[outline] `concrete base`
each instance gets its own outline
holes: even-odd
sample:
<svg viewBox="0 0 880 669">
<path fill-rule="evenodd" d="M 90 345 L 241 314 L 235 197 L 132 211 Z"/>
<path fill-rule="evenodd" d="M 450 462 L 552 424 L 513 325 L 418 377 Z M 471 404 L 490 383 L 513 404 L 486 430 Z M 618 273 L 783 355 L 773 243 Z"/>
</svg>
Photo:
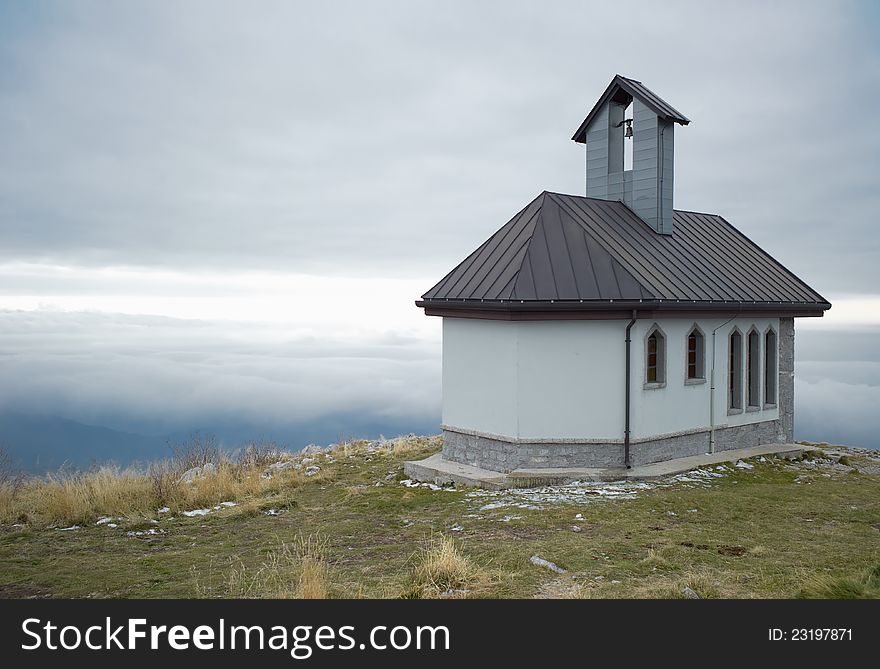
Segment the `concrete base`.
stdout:
<svg viewBox="0 0 880 669">
<path fill-rule="evenodd" d="M 440 452 L 423 460 L 406 462 L 404 468 L 406 475 L 415 480 L 443 485 L 451 483 L 493 490 L 509 488 L 535 487 L 545 485 L 558 485 L 579 481 L 650 480 L 673 475 L 706 466 L 735 461 L 758 456 L 775 456 L 789 459 L 799 457 L 803 452 L 815 449 L 787 444 L 769 444 L 745 448 L 725 450 L 712 454 L 702 454 L 633 467 L 629 470 L 622 468 L 519 468 L 507 473 L 490 470 L 445 459 Z"/>
</svg>

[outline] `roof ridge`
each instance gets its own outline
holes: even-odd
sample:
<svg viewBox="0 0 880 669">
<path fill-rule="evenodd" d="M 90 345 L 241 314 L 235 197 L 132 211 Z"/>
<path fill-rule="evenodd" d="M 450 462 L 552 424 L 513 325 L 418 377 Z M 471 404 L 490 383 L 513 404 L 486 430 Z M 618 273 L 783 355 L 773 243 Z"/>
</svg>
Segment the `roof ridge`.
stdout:
<svg viewBox="0 0 880 669">
<path fill-rule="evenodd" d="M 553 193 L 547 193 L 560 209 L 566 212 L 568 216 L 585 237 L 587 237 L 607 254 L 614 265 L 628 275 L 631 280 L 637 285 L 642 293 L 647 293 L 653 295 L 654 289 L 647 285 L 644 280 L 644 277 L 636 276 L 631 268 L 618 257 L 617 253 L 601 240 L 596 237 L 586 226 L 582 224 L 575 212 L 571 211 L 566 204 L 556 199 Z M 619 279 L 615 273 L 615 280 L 619 283 Z M 603 202 L 613 202 L 615 201 L 603 200 Z M 595 199 L 593 198 L 583 198 L 586 199 Z M 625 204 L 621 202 L 618 204 Z"/>
<path fill-rule="evenodd" d="M 543 197 L 544 192 L 542 192 L 517 212 L 501 229 L 497 230 L 479 245 L 476 249 L 466 256 L 456 265 L 433 286 L 420 297 L 423 299 L 431 299 L 426 296 L 445 287 L 446 282 L 452 278 L 454 274 L 470 260 L 477 257 L 482 250 L 487 247 L 500 231 L 502 229 L 519 217 L 523 215 L 538 199 Z M 461 275 L 456 279 L 456 283 L 462 279 Z M 538 213 L 541 207 L 539 205 Z"/>
<path fill-rule="evenodd" d="M 531 262 L 529 258 L 532 243 L 536 229 L 543 216 L 543 207 L 546 196 L 550 194 L 548 190 L 543 190 L 539 196 L 541 200 L 535 215 L 534 225 L 532 232 L 529 236 L 524 248 L 522 259 L 520 263 L 520 267 L 516 271 L 510 294 L 509 299 L 516 299 L 517 289 L 523 265 L 528 261 L 530 264 L 530 275 L 534 284 L 534 276 L 531 270 Z"/>
</svg>

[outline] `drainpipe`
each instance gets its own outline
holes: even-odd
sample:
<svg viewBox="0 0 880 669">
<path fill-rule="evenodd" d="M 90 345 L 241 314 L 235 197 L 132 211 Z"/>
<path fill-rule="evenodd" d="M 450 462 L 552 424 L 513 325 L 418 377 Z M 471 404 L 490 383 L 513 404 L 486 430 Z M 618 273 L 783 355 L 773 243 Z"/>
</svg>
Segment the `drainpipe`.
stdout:
<svg viewBox="0 0 880 669">
<path fill-rule="evenodd" d="M 731 322 L 736 317 L 732 317 L 712 330 L 712 362 L 710 376 L 710 403 L 709 407 L 710 419 L 710 453 L 715 453 L 715 429 L 714 412 L 715 386 L 716 347 L 716 332 Z"/>
<path fill-rule="evenodd" d="M 625 422 L 624 445 L 624 458 L 626 470 L 631 468 L 630 453 L 630 412 L 631 378 L 631 330 L 637 319 L 637 311 L 633 310 L 631 320 L 626 327 L 625 338 Z"/>
</svg>

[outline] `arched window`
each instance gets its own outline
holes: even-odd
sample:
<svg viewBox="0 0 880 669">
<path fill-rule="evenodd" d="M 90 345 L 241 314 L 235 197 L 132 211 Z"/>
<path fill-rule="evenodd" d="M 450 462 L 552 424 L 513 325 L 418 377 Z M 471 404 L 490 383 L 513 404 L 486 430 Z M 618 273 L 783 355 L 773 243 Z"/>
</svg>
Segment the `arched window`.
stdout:
<svg viewBox="0 0 880 669">
<path fill-rule="evenodd" d="M 761 338 L 757 330 L 753 329 L 749 332 L 748 339 L 747 362 L 747 404 L 750 409 L 760 408 L 761 404 L 760 394 L 761 392 L 761 383 L 760 379 L 761 371 L 761 359 L 760 346 Z"/>
<path fill-rule="evenodd" d="M 701 380 L 705 379 L 705 356 L 704 352 L 705 348 L 704 344 L 705 340 L 704 335 L 698 327 L 694 325 L 687 338 L 687 363 L 686 376 L 687 380 Z"/>
<path fill-rule="evenodd" d="M 765 342 L 764 351 L 764 400 L 765 406 L 770 405 L 775 405 L 777 402 L 777 334 L 771 327 L 765 333 L 764 338 Z"/>
<path fill-rule="evenodd" d="M 728 382 L 729 394 L 729 400 L 728 405 L 730 410 L 738 411 L 742 409 L 742 336 L 738 329 L 734 329 L 729 338 L 729 378 Z"/>
<path fill-rule="evenodd" d="M 651 385 L 658 384 L 664 384 L 666 379 L 665 374 L 665 364 L 666 360 L 665 349 L 665 337 L 659 327 L 655 325 L 649 332 L 646 341 L 646 383 Z"/>
</svg>

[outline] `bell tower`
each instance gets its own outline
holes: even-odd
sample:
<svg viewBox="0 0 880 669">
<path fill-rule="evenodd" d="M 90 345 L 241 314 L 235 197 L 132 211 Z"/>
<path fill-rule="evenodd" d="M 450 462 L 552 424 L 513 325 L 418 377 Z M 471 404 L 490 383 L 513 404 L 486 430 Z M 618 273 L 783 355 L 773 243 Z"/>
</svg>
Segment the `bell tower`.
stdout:
<svg viewBox="0 0 880 669">
<path fill-rule="evenodd" d="M 658 234 L 673 234 L 673 220 L 674 124 L 687 125 L 690 121 L 638 81 L 617 74 L 571 139 L 586 146 L 586 197 L 623 201 Z M 632 142 L 632 169 L 624 170 L 625 142 Z"/>
</svg>

